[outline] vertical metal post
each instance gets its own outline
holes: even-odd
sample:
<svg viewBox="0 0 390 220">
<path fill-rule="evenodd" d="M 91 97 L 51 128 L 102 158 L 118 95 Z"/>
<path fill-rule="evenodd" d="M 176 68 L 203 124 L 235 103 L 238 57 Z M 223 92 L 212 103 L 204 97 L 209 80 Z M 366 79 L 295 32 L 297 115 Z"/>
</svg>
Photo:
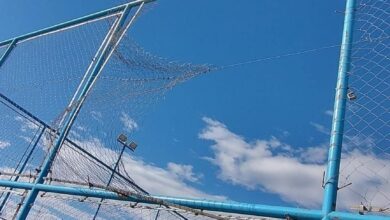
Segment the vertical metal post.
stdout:
<svg viewBox="0 0 390 220">
<path fill-rule="evenodd" d="M 8 56 L 9 55 L 16 44 L 17 40 L 17 38 L 15 38 L 15 40 L 14 38 L 10 44 L 9 44 L 7 49 L 1 57 L 0 60 L 0 67 L 1 67 L 3 63 L 4 63 Z"/>
<path fill-rule="evenodd" d="M 105 47 L 103 47 L 101 54 L 99 58 L 96 62 L 96 64 L 87 80 L 76 101 L 76 105 L 70 113 L 60 130 L 59 135 L 55 143 L 51 148 L 42 166 L 41 171 L 37 178 L 35 182 L 35 186 L 30 191 L 24 204 L 23 205 L 21 210 L 17 217 L 18 220 L 25 220 L 32 206 L 36 199 L 39 192 L 39 189 L 35 187 L 38 184 L 43 183 L 45 178 L 49 172 L 52 163 L 58 151 L 62 145 L 79 112 L 87 96 L 98 76 L 108 56 L 114 48 L 115 42 L 117 41 L 117 37 L 121 32 L 129 13 L 132 6 L 131 4 L 127 4 L 114 30 L 111 34 Z"/>
<path fill-rule="evenodd" d="M 121 150 L 120 154 L 116 162 L 112 171 L 109 179 L 106 185 L 107 188 L 110 185 L 113 178 L 116 170 L 117 170 L 118 166 L 123 154 L 126 147 L 124 144 Z M 93 220 L 95 220 L 99 212 L 101 206 L 101 202 L 105 199 L 102 198 L 99 203 L 96 211 L 94 215 Z"/>
<path fill-rule="evenodd" d="M 27 164 L 36 148 L 37 144 L 38 146 L 39 141 L 44 133 L 44 132 L 46 128 L 47 127 L 43 127 L 40 132 L 33 146 L 30 150 L 30 151 L 26 158 L 24 162 L 17 173 L 17 174 L 21 174 L 24 170 Z M 3 200 L 0 205 L 0 213 L 1 213 L 10 195 L 10 192 L 7 192 L 4 199 Z M 16 178 L 12 181 L 18 181 L 20 177 L 21 176 L 16 176 Z M 10 188 L 11 191 L 14 188 Z"/>
<path fill-rule="evenodd" d="M 356 0 L 347 0 L 345 13 L 343 35 L 341 48 L 337 83 L 334 108 L 332 127 L 330 140 L 330 144 L 327 169 L 324 189 L 322 210 L 324 215 L 324 219 L 327 219 L 327 215 L 331 212 L 335 210 L 337 196 L 339 175 L 340 161 L 344 127 L 344 122 L 346 105 L 348 88 L 348 76 L 350 69 L 350 62 L 352 42 L 354 13 L 355 13 L 355 8 Z"/>
</svg>

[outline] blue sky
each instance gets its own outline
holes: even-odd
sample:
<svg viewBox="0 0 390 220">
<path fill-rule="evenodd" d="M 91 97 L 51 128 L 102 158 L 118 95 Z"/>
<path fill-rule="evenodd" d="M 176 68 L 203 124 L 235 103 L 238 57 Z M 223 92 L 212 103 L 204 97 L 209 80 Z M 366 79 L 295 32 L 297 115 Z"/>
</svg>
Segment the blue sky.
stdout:
<svg viewBox="0 0 390 220">
<path fill-rule="evenodd" d="M 153 170 L 159 168 L 181 183 L 177 186 L 196 190 L 195 194 L 211 198 L 222 196 L 228 199 L 242 202 L 292 206 L 318 207 L 321 199 L 321 182 L 324 158 L 327 146 L 338 63 L 339 47 L 229 68 L 203 75 L 178 86 L 166 94 L 164 99 L 148 109 L 134 136 L 139 145 L 135 154 L 139 161 Z M 255 59 L 291 53 L 304 50 L 340 44 L 343 18 L 344 1 L 301 0 L 297 1 L 270 0 L 224 1 L 201 1 L 160 0 L 149 8 L 137 21 L 130 33 L 140 46 L 156 55 L 177 61 L 222 66 Z M 118 1 L 53 1 L 44 0 L 40 1 L 9 1 L 0 7 L 0 39 L 6 39 L 116 5 Z M 291 191 L 304 192 L 306 183 L 309 195 L 300 198 Z M 302 170 L 302 177 L 310 177 L 307 181 L 299 181 Z M 252 159 L 251 154 L 259 157 Z"/>
</svg>

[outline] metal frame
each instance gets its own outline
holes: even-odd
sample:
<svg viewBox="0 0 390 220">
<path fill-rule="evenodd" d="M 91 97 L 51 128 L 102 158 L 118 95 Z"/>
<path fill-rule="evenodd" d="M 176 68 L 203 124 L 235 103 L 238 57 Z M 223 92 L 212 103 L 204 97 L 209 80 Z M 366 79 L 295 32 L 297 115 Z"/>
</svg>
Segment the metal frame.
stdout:
<svg viewBox="0 0 390 220">
<path fill-rule="evenodd" d="M 144 203 L 161 204 L 156 202 L 158 200 L 177 205 L 185 206 L 196 209 L 279 218 L 318 220 L 338 219 L 355 220 L 379 220 L 390 219 L 383 216 L 361 215 L 335 211 L 336 207 L 340 161 L 344 124 L 344 120 L 348 82 L 348 74 L 350 67 L 350 56 L 352 37 L 354 13 L 356 0 L 347 0 L 338 77 L 335 100 L 333 120 L 328 162 L 324 188 L 324 196 L 322 210 L 313 210 L 289 207 L 271 206 L 256 204 L 189 199 L 165 196 L 133 194 L 124 195 L 119 193 L 105 190 L 79 187 L 71 187 L 45 184 L 44 180 L 47 175 L 58 150 L 65 141 L 72 143 L 66 136 L 78 114 L 86 97 L 96 81 L 105 64 L 122 37 L 133 21 L 134 16 L 125 26 L 129 11 L 133 7 L 140 6 L 153 0 L 137 0 L 132 2 L 54 26 L 1 42 L 0 46 L 8 45 L 7 50 L 0 59 L 0 68 L 18 42 L 28 40 L 40 36 L 56 32 L 91 21 L 113 15 L 121 15 L 106 37 L 96 55 L 97 59 L 92 63 L 80 85 L 81 91 L 77 90 L 69 105 L 72 109 L 69 114 L 63 116 L 64 123 L 58 131 L 51 128 L 43 122 L 0 93 L 1 98 L 6 99 L 15 107 L 28 115 L 41 124 L 46 129 L 53 131 L 57 134 L 55 143 L 45 160 L 43 167 L 35 183 L 22 182 L 6 180 L 0 180 L 0 186 L 5 187 L 29 190 L 29 195 L 18 215 L 18 219 L 26 219 L 39 191 L 71 195 Z M 80 148 L 75 147 L 90 156 L 94 156 Z M 118 174 L 115 169 L 109 169 L 114 173 Z M 97 158 L 92 158 L 104 164 Z M 139 187 L 129 180 L 129 184 L 133 184 Z"/>
<path fill-rule="evenodd" d="M 115 192 L 110 191 L 75 187 L 70 187 L 42 184 L 37 184 L 25 182 L 17 182 L 5 180 L 0 180 L 0 185 L 4 187 L 9 187 L 30 190 L 34 187 L 40 191 L 62 194 L 98 198 L 141 203 L 158 204 L 152 199 L 162 200 L 166 202 L 197 209 L 233 213 L 279 218 L 301 219 L 306 220 L 319 220 L 325 217 L 329 217 L 330 219 L 347 220 L 387 220 L 390 218 L 383 216 L 363 215 L 353 214 L 342 212 L 331 212 L 324 216 L 321 210 L 314 210 L 276 206 L 271 206 L 256 204 L 229 202 L 212 201 L 208 200 L 192 199 L 162 196 L 155 195 L 145 196 L 125 195 Z"/>
</svg>

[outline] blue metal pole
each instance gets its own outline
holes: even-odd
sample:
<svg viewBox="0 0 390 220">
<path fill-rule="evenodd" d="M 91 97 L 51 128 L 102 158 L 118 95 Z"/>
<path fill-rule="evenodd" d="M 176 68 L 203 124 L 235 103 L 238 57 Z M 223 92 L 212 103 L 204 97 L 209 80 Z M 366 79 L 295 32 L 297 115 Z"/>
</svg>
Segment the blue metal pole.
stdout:
<svg viewBox="0 0 390 220">
<path fill-rule="evenodd" d="M 1 57 L 0 60 L 0 68 L 2 65 L 5 61 L 12 50 L 15 46 L 17 41 L 16 37 L 15 39 L 10 40 L 9 44 L 7 49 Z"/>
<path fill-rule="evenodd" d="M 50 150 L 43 164 L 41 171 L 36 180 L 34 184 L 39 184 L 44 182 L 44 179 L 47 175 L 50 169 L 52 163 L 58 151 L 62 145 L 82 106 L 88 93 L 96 79 L 107 56 L 113 48 L 112 46 L 116 39 L 116 35 L 120 33 L 121 29 L 122 28 L 131 9 L 133 4 L 127 4 L 123 11 L 118 23 L 113 32 L 106 45 L 103 49 L 99 58 L 96 63 L 96 64 L 78 97 L 75 108 L 70 112 L 68 117 L 65 122 L 63 127 L 61 129 L 60 134 L 55 143 Z M 25 220 L 32 206 L 36 199 L 39 192 L 39 188 L 33 187 L 27 196 L 27 198 L 21 209 L 20 213 L 18 214 L 17 219 L 21 220 Z"/>
<path fill-rule="evenodd" d="M 135 1 L 118 6 L 105 10 L 92 14 L 66 22 L 49 27 L 23 35 L 17 37 L 12 39 L 7 40 L 0 42 L 0 46 L 2 46 L 6 45 L 10 43 L 15 39 L 19 41 L 24 40 L 26 40 L 40 35 L 45 34 L 56 31 L 61 29 L 70 27 L 81 23 L 86 22 L 97 19 L 114 14 L 118 13 L 124 10 L 126 6 L 137 6 L 142 4 L 143 3 L 147 3 L 155 0 L 135 0 Z"/>
<path fill-rule="evenodd" d="M 211 201 L 207 200 L 191 199 L 162 196 L 150 195 L 151 196 L 139 195 L 125 195 L 114 192 L 103 190 L 62 186 L 42 184 L 36 184 L 25 182 L 17 182 L 6 180 L 0 180 L 0 186 L 5 187 L 10 187 L 28 190 L 35 188 L 41 191 L 62 194 L 78 196 L 82 196 L 132 202 L 153 204 L 160 205 L 158 202 L 153 200 L 154 199 L 161 200 L 168 203 L 184 206 L 196 209 L 242 214 L 269 217 L 280 218 L 284 219 L 290 216 L 292 219 L 309 220 L 319 220 L 323 218 L 322 210 L 312 210 L 297 208 L 274 206 L 233 202 Z M 389 220 L 389 217 L 368 215 L 363 215 L 341 212 L 331 212 L 327 215 L 330 219 L 345 220 Z"/>
<path fill-rule="evenodd" d="M 114 171 L 116 171 L 123 154 L 126 147 L 124 144 L 121 150 L 120 154 L 117 161 L 116 162 L 112 172 L 108 181 L 106 185 L 107 188 L 110 185 L 115 173 Z M 105 199 L 101 199 L 99 204 L 98 205 L 98 206 L 93 217 L 93 220 L 95 220 L 98 214 L 101 207 L 101 202 Z"/>
<path fill-rule="evenodd" d="M 24 170 L 35 149 L 39 142 L 46 128 L 47 127 L 43 127 L 36 140 L 33 146 L 30 150 L 29 153 L 26 158 L 24 162 L 17 173 L 17 174 L 21 174 Z M 0 213 L 1 213 L 10 195 L 10 192 L 7 192 L 4 199 L 3 200 L 0 205 Z M 18 181 L 20 176 L 16 176 L 16 178 L 12 181 Z M 13 188 L 9 189 L 12 190 Z"/>
<path fill-rule="evenodd" d="M 344 121 L 348 88 L 348 74 L 350 70 L 350 59 L 351 55 L 353 24 L 356 0 L 347 0 L 345 14 L 344 26 L 340 57 L 337 84 L 335 98 L 333 118 L 328 159 L 328 163 L 325 181 L 322 210 L 324 215 L 324 219 L 327 219 L 327 214 L 335 210 L 337 197 L 339 175 L 340 161 L 344 127 Z"/>
<path fill-rule="evenodd" d="M 297 208 L 274 206 L 264 205 L 233 202 L 229 202 L 215 201 L 195 199 L 181 198 L 172 197 L 164 196 L 152 195 L 153 198 L 161 199 L 163 201 L 196 209 L 207 210 L 212 211 L 233 213 L 240 214 L 260 216 L 266 217 L 279 218 L 285 219 L 289 217 L 293 219 L 299 219 L 306 220 L 317 219 L 317 220 L 321 219 L 322 215 L 321 211 L 317 210 L 312 210 Z"/>
</svg>

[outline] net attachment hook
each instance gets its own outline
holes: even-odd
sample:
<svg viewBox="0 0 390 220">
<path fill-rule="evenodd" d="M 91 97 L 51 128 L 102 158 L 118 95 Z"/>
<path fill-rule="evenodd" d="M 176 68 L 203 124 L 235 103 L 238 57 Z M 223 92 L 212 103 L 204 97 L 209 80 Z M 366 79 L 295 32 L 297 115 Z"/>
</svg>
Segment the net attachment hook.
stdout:
<svg viewBox="0 0 390 220">
<path fill-rule="evenodd" d="M 357 99 L 357 97 L 355 93 L 350 89 L 348 89 L 347 98 L 351 101 L 353 101 Z"/>
</svg>

